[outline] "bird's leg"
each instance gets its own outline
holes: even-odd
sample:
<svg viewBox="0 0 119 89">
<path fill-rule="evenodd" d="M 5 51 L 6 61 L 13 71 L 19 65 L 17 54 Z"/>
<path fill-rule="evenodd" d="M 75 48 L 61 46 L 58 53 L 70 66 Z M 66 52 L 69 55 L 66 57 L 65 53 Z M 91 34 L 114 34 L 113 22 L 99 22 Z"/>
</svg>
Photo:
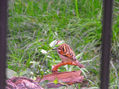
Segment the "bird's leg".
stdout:
<svg viewBox="0 0 119 89">
<path fill-rule="evenodd" d="M 74 62 L 78 67 L 82 68 L 86 67 L 77 60 Z"/>
</svg>

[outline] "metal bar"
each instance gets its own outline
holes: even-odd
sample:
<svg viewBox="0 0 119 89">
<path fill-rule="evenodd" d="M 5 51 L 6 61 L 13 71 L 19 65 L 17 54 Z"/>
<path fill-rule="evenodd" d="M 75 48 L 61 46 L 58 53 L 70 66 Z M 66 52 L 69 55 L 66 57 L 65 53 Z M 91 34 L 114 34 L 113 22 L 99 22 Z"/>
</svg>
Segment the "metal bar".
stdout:
<svg viewBox="0 0 119 89">
<path fill-rule="evenodd" d="M 111 51 L 110 53 L 111 45 L 112 30 L 112 14 L 113 0 L 104 0 L 103 5 L 103 23 L 102 38 L 102 53 L 101 60 L 100 77 L 101 82 L 100 85 L 100 89 L 108 89 L 109 85 L 109 79 L 110 65 L 110 55 Z"/>
<path fill-rule="evenodd" d="M 6 66 L 6 38 L 7 24 L 7 0 L 0 0 L 0 89 L 5 89 L 5 86 L 6 74 L 5 70 Z"/>
</svg>

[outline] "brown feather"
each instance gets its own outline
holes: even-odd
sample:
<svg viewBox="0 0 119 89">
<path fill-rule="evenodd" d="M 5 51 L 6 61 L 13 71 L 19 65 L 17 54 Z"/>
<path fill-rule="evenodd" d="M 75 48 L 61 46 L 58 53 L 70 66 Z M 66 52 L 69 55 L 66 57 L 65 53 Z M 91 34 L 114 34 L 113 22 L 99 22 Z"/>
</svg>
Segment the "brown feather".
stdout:
<svg viewBox="0 0 119 89">
<path fill-rule="evenodd" d="M 75 54 L 70 46 L 65 43 L 61 45 L 58 47 L 58 50 L 59 54 L 63 55 L 64 56 L 70 58 L 68 59 L 76 60 L 75 55 Z"/>
</svg>

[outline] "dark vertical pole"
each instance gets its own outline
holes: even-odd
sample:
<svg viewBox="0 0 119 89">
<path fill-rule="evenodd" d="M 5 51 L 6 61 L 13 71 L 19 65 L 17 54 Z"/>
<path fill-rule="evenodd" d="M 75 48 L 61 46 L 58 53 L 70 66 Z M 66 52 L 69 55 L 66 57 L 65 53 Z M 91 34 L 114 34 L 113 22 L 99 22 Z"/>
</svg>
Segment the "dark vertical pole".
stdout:
<svg viewBox="0 0 119 89">
<path fill-rule="evenodd" d="M 6 63 L 6 38 L 7 24 L 7 0 L 0 0 L 0 89 L 5 89 L 5 85 L 6 73 L 5 75 L 6 71 L 5 73 Z"/>
<path fill-rule="evenodd" d="M 103 24 L 102 39 L 102 50 L 101 65 L 101 77 L 100 75 L 101 80 L 100 89 L 108 89 L 109 83 L 109 74 L 110 70 L 109 72 L 110 59 L 110 55 L 111 43 L 112 29 L 112 12 L 113 0 L 104 0 L 103 5 Z"/>
</svg>

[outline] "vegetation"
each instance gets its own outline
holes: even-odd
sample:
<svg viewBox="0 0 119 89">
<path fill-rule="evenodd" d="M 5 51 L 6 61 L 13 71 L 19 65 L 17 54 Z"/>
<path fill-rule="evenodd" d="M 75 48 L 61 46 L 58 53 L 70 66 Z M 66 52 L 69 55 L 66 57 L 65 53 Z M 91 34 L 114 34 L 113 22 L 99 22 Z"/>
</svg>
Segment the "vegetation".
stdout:
<svg viewBox="0 0 119 89">
<path fill-rule="evenodd" d="M 54 65 L 59 62 L 60 62 L 60 58 L 58 56 L 56 51 L 53 51 L 49 44 L 55 40 L 64 40 L 72 47 L 75 52 L 77 56 L 79 61 L 87 67 L 84 71 L 82 68 L 83 75 L 85 75 L 85 79 L 90 82 L 85 86 L 87 87 L 91 87 L 91 89 L 95 89 L 99 87 L 99 83 L 100 83 L 99 79 L 100 72 L 99 74 L 100 68 L 100 51 L 101 41 L 102 19 L 102 0 L 9 0 L 9 7 L 8 26 L 9 30 L 8 33 L 8 69 L 16 72 L 18 77 L 19 76 L 25 76 L 30 78 L 34 78 L 37 76 L 51 73 L 52 64 L 53 65 Z M 114 4 L 113 19 L 113 29 L 112 50 L 111 63 L 110 68 L 111 66 L 110 75 L 110 89 L 115 89 L 119 88 L 119 77 L 118 79 L 119 73 L 119 60 L 118 62 L 119 56 L 119 14 L 119 0 L 115 0 Z M 79 70 L 79 68 L 78 67 L 70 66 L 64 66 L 59 69 L 60 72 L 64 71 L 68 71 Z M 74 89 L 77 87 L 73 85 Z M 80 87 L 79 84 L 78 87 Z"/>
</svg>

